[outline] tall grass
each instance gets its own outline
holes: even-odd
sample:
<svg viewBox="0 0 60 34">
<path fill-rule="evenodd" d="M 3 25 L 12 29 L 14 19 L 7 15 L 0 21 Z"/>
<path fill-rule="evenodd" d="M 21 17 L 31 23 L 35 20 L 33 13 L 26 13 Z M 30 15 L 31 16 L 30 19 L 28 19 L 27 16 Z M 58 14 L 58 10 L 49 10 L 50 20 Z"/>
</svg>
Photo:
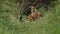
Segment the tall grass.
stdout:
<svg viewBox="0 0 60 34">
<path fill-rule="evenodd" d="M 1 2 L 0 2 L 1 5 L 0 5 L 0 34 L 60 34 L 60 27 L 59 26 L 60 26 L 60 3 L 53 8 L 51 7 L 51 8 L 50 7 L 46 14 L 46 12 L 44 12 L 45 10 L 44 8 L 39 9 L 39 11 L 41 11 L 41 13 L 43 13 L 44 17 L 41 17 L 40 18 L 30 23 L 26 18 L 25 16 L 23 16 L 23 20 L 24 22 L 22 23 L 22 22 L 20 22 L 16 19 L 16 17 L 13 15 L 13 13 L 11 12 L 11 13 L 7 13 L 7 12 L 5 12 L 6 9 L 10 9 L 12 11 L 13 11 L 12 8 L 14 8 L 15 11 L 17 11 L 17 9 L 18 7 L 17 6 L 15 7 L 15 2 L 12 1 L 13 0 L 7 1 L 7 0 L 4 1 L 4 0 L 0 0 Z M 6 3 L 8 3 L 8 5 Z M 13 4 L 12 6 L 11 4 Z M 60 1 L 59 1 L 60 2 Z M 13 3 L 12 2 L 13 2 Z M 16 10 L 15 10 L 16 9 Z M 12 14 L 11 14 L 12 13 Z"/>
</svg>

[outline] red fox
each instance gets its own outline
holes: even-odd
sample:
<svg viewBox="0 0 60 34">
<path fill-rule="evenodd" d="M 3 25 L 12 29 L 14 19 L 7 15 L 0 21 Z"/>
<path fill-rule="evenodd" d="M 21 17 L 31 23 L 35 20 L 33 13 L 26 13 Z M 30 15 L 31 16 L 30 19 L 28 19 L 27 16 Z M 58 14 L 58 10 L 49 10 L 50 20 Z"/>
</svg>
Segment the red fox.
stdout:
<svg viewBox="0 0 60 34">
<path fill-rule="evenodd" d="M 27 17 L 29 20 L 31 22 L 38 18 L 40 17 L 38 16 L 43 16 L 39 13 L 41 12 L 34 12 Z"/>
</svg>

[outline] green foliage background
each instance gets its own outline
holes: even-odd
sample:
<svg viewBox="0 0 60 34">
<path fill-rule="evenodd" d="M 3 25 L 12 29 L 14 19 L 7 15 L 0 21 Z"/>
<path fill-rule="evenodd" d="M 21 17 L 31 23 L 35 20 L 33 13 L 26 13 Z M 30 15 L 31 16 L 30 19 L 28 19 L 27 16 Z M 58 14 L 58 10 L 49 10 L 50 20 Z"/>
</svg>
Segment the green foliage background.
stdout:
<svg viewBox="0 0 60 34">
<path fill-rule="evenodd" d="M 49 6 L 49 10 L 47 12 L 43 12 L 46 10 L 43 8 L 37 9 L 42 12 L 40 13 L 43 13 L 44 17 L 41 17 L 35 21 L 34 21 L 30 23 L 26 18 L 26 16 L 23 16 L 24 23 L 23 21 L 23 23 L 18 21 L 18 19 L 16 18 L 18 15 L 19 7 L 19 3 L 15 3 L 17 2 L 14 0 L 0 0 L 0 34 L 60 34 L 60 1 L 58 1 L 59 3 L 55 5 L 55 7 L 54 8 L 50 7 Z M 11 11 L 10 13 L 4 11 L 8 10 L 7 9 Z M 52 4 L 52 3 L 51 2 L 51 4 Z"/>
</svg>

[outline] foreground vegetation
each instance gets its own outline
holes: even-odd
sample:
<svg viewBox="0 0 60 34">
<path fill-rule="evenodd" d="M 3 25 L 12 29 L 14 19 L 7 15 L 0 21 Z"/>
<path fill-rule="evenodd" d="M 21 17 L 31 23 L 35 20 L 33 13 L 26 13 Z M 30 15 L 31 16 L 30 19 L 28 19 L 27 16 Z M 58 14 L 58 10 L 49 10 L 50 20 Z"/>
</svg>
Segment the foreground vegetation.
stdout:
<svg viewBox="0 0 60 34">
<path fill-rule="evenodd" d="M 18 12 L 17 12 L 19 8 L 18 5 L 20 5 L 17 3 L 17 5 L 13 1 L 11 2 L 11 1 L 8 2 L 7 0 L 4 1 L 3 0 L 0 0 L 1 2 L 0 2 L 0 34 L 60 34 L 60 3 L 53 8 L 51 6 L 47 12 L 44 12 L 45 10 L 43 10 L 44 8 L 39 9 L 39 11 L 41 11 L 41 13 L 43 13 L 44 17 L 41 17 L 35 21 L 34 21 L 31 23 L 26 19 L 26 16 L 23 16 L 23 20 L 24 22 L 20 22 L 20 21 L 18 21 L 18 19 L 16 18 L 16 16 Z M 10 9 L 11 11 L 14 11 L 10 13 L 4 11 L 6 11 L 6 9 Z M 14 4 L 12 5 L 12 4 Z M 60 1 L 59 2 L 60 2 Z M 13 2 L 13 3 L 12 3 Z M 17 8 L 18 8 L 18 9 Z M 15 13 L 14 12 L 15 12 Z"/>
</svg>

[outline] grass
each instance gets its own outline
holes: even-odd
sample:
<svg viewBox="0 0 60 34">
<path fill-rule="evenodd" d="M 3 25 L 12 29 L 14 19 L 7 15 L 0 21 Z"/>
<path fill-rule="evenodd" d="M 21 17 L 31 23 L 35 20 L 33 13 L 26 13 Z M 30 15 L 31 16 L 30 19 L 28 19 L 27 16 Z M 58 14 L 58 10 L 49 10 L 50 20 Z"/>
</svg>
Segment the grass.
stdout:
<svg viewBox="0 0 60 34">
<path fill-rule="evenodd" d="M 7 5 L 5 4 L 7 0 L 6 0 L 3 2 L 3 0 L 1 0 L 2 2 L 0 2 L 1 5 L 4 5 L 0 7 L 0 34 L 60 34 L 60 4 L 56 5 L 57 6 L 53 9 L 54 8 L 50 8 L 46 14 L 43 9 L 43 8 L 38 11 L 42 11 L 42 14 L 44 11 L 44 15 L 43 13 L 44 17 L 41 17 L 35 21 L 31 22 L 31 23 L 27 20 L 25 16 L 23 16 L 24 18 L 23 17 L 24 22 L 23 23 L 18 21 L 18 20 L 13 14 L 13 12 L 12 14 L 10 13 L 5 12 L 6 8 L 7 7 L 9 9 L 12 11 L 13 11 L 12 8 L 15 8 L 14 11 L 16 8 L 16 10 L 17 11 L 16 7 L 17 9 L 17 7 L 14 6 L 15 5 Z M 8 4 L 10 3 L 11 4 L 9 1 Z M 5 8 L 4 6 L 5 6 L 6 6 Z M 11 1 L 12 3 L 12 0 Z M 14 3 L 13 2 L 13 4 L 14 4 Z M 13 6 L 13 7 L 12 7 L 12 6 Z"/>
</svg>

